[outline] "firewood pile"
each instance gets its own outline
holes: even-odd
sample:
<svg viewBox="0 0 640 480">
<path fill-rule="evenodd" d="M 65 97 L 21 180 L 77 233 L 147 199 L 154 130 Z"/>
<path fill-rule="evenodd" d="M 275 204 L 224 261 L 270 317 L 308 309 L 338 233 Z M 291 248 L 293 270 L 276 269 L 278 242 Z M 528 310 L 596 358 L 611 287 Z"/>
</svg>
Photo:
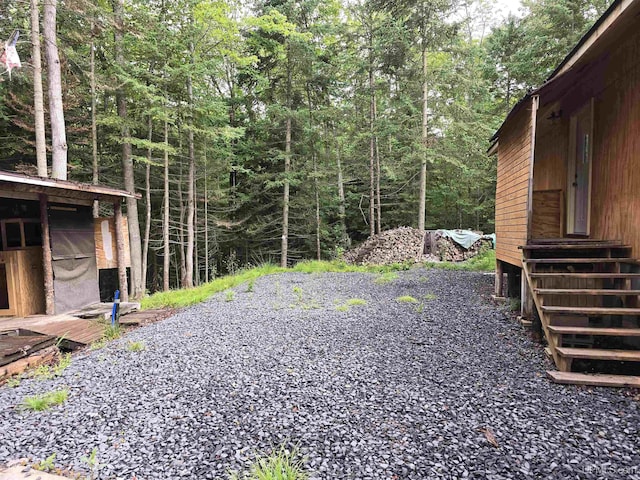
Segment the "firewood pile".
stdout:
<svg viewBox="0 0 640 480">
<path fill-rule="evenodd" d="M 439 231 L 424 232 L 410 227 L 401 227 L 396 229 L 386 231 L 371 237 L 363 243 L 345 253 L 343 258 L 348 264 L 365 265 L 387 265 L 395 263 L 404 263 L 437 262 L 441 261 L 456 262 L 464 261 L 492 248 L 492 239 L 487 237 L 481 237 L 467 249 Z"/>
<path fill-rule="evenodd" d="M 457 243 L 450 238 L 440 236 L 436 233 L 435 248 L 432 248 L 431 253 L 426 255 L 433 261 L 459 262 L 467 260 L 492 248 L 492 240 L 489 238 L 481 238 L 474 243 L 467 249 Z"/>
</svg>

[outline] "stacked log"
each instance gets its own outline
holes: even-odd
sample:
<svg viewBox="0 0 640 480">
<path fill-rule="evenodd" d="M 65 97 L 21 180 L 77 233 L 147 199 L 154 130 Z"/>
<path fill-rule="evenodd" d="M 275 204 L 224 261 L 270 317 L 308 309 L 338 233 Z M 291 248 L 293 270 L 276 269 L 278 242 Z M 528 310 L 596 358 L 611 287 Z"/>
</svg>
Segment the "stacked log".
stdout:
<svg viewBox="0 0 640 480">
<path fill-rule="evenodd" d="M 436 231 L 426 233 L 420 230 L 408 227 L 402 227 L 386 231 L 371 237 L 363 243 L 345 253 L 343 258 L 347 263 L 357 265 L 389 265 L 395 263 L 415 263 L 444 261 L 449 262 L 461 262 L 469 259 L 492 248 L 492 240 L 488 238 L 482 238 L 475 242 L 470 248 L 466 249 L 451 239 L 441 235 Z"/>
</svg>

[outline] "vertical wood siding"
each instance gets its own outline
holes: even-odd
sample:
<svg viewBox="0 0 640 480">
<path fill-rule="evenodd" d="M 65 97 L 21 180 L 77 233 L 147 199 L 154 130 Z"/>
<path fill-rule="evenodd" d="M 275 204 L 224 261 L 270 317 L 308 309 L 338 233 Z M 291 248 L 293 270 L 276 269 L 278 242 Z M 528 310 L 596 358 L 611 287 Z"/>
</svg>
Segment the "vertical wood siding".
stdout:
<svg viewBox="0 0 640 480">
<path fill-rule="evenodd" d="M 496 201 L 496 259 L 521 267 L 522 261 L 522 254 L 518 247 L 525 244 L 527 240 L 527 214 L 529 190 L 529 181 L 531 161 L 531 104 L 523 108 L 511 119 L 504 126 L 499 136 Z"/>
</svg>

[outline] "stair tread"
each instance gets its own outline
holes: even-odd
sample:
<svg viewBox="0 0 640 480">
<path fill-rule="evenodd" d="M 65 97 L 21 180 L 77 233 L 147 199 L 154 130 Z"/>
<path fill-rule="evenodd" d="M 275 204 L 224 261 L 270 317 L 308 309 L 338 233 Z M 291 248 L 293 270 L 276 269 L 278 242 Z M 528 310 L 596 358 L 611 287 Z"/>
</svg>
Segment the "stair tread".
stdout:
<svg viewBox="0 0 640 480">
<path fill-rule="evenodd" d="M 591 243 L 581 243 L 559 244 L 529 244 L 518 247 L 523 250 L 533 251 L 538 250 L 591 250 L 614 249 L 629 249 L 632 247 L 626 244 L 611 242 L 595 242 Z"/>
<path fill-rule="evenodd" d="M 626 387 L 640 388 L 640 376 L 631 376 L 600 374 L 589 374 L 569 372 L 551 371 L 546 372 L 554 383 L 610 387 L 615 387 L 628 388 Z"/>
<path fill-rule="evenodd" d="M 577 263 L 577 264 L 588 263 L 640 263 L 639 259 L 623 257 L 619 258 L 546 258 L 526 259 L 525 262 L 529 264 L 554 264 Z"/>
<path fill-rule="evenodd" d="M 532 245 L 541 244 L 583 244 L 602 243 L 621 244 L 623 240 L 615 239 L 607 239 L 609 240 L 601 239 L 577 238 L 558 238 L 554 239 L 532 239 L 528 241 L 528 244 L 534 244 Z"/>
<path fill-rule="evenodd" d="M 551 325 L 547 327 L 550 332 L 558 334 L 581 335 L 606 336 L 615 336 L 636 337 L 640 336 L 640 328 L 618 328 L 596 327 L 561 326 Z"/>
<path fill-rule="evenodd" d="M 640 308 L 619 308 L 597 307 L 577 307 L 555 306 L 543 306 L 542 308 L 545 313 L 591 314 L 596 315 L 640 315 Z"/>
<path fill-rule="evenodd" d="M 564 357 L 583 359 L 609 360 L 616 361 L 640 361 L 640 351 L 630 350 L 601 349 L 581 348 L 576 348 L 558 347 L 556 349 L 557 353 Z"/>
<path fill-rule="evenodd" d="M 571 278 L 582 278 L 607 279 L 640 278 L 640 273 L 585 273 L 563 272 L 554 272 L 552 273 L 548 272 L 544 273 L 530 273 L 531 278 L 558 278 L 562 277 Z"/>
<path fill-rule="evenodd" d="M 538 288 L 533 291 L 540 295 L 586 295 L 609 296 L 629 296 L 640 295 L 640 290 L 616 289 L 564 289 L 560 288 L 556 289 L 552 288 Z"/>
</svg>

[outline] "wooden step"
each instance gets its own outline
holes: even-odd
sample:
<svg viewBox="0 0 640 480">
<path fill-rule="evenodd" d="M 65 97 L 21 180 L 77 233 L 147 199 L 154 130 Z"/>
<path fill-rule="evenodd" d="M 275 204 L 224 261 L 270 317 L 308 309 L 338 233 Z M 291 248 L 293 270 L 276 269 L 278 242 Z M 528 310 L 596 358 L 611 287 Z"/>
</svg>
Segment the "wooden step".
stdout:
<svg viewBox="0 0 640 480">
<path fill-rule="evenodd" d="M 607 360 L 614 361 L 621 361 L 640 362 L 640 351 L 628 350 L 600 349 L 580 348 L 557 347 L 556 352 L 563 357 L 575 359 Z"/>
<path fill-rule="evenodd" d="M 545 313 L 552 314 L 557 314 L 596 315 L 600 316 L 605 315 L 613 315 L 617 316 L 626 315 L 640 315 L 640 308 L 618 308 L 596 307 L 577 307 L 555 306 L 543 306 L 542 309 Z"/>
<path fill-rule="evenodd" d="M 640 388 L 640 377 L 636 376 L 611 375 L 603 374 L 588 374 L 568 372 L 551 371 L 546 372 L 554 383 L 607 387 L 626 388 Z"/>
<path fill-rule="evenodd" d="M 600 239 L 578 238 L 560 238 L 558 239 L 531 239 L 527 242 L 532 245 L 543 244 L 586 244 L 601 243 L 618 244 L 622 244 L 622 240 L 606 240 Z"/>
<path fill-rule="evenodd" d="M 551 325 L 547 327 L 549 331 L 556 334 L 573 335 L 611 336 L 632 337 L 640 337 L 640 328 L 611 328 L 564 326 L 557 326 Z"/>
<path fill-rule="evenodd" d="M 609 289 L 556 289 L 538 288 L 534 290 L 538 295 L 558 295 L 581 296 L 579 295 L 588 296 L 640 296 L 640 290 Z"/>
<path fill-rule="evenodd" d="M 534 279 L 541 278 L 562 278 L 585 279 L 631 279 L 640 278 L 640 273 L 585 273 L 563 272 L 556 272 L 552 273 L 531 273 L 530 277 Z"/>
<path fill-rule="evenodd" d="M 623 244 L 610 242 L 595 242 L 586 244 L 582 243 L 558 244 L 529 244 L 518 247 L 525 251 L 552 250 L 597 250 L 620 249 L 631 249 L 631 246 Z"/>
<path fill-rule="evenodd" d="M 640 260 L 631 258 L 625 258 L 546 258 L 526 259 L 524 263 L 537 265 L 540 264 L 580 264 L 603 263 L 609 263 L 613 264 L 617 263 L 632 264 L 640 264 Z"/>
</svg>

